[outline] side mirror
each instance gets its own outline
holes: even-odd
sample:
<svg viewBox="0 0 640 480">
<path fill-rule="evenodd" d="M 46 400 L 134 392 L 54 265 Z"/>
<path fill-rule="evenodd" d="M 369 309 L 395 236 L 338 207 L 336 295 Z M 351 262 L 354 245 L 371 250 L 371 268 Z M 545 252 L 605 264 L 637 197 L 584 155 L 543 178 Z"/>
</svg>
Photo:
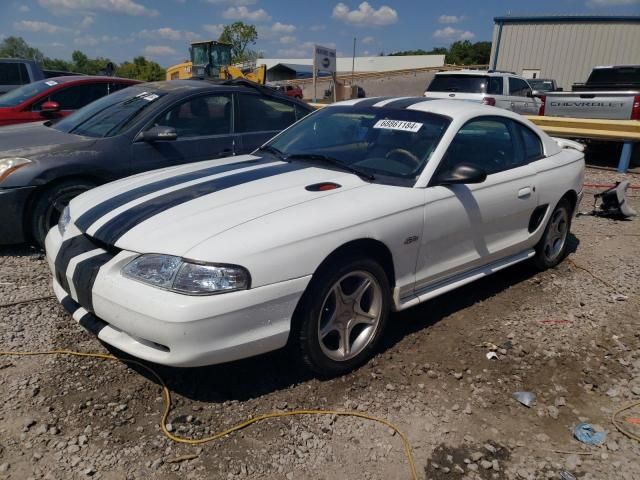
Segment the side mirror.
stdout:
<svg viewBox="0 0 640 480">
<path fill-rule="evenodd" d="M 47 101 L 42 104 L 41 109 L 41 113 L 44 114 L 49 114 L 59 112 L 61 108 L 58 102 L 51 101 Z"/>
<path fill-rule="evenodd" d="M 470 164 L 460 164 L 451 171 L 443 173 L 436 178 L 436 185 L 470 184 L 481 183 L 486 180 L 487 174 L 485 170 Z"/>
<path fill-rule="evenodd" d="M 530 98 L 532 98 L 534 95 L 534 93 L 530 90 L 528 90 L 526 96 Z"/>
<path fill-rule="evenodd" d="M 175 141 L 178 136 L 176 131 L 173 127 L 157 125 L 142 133 L 139 138 L 142 141 L 151 143 L 159 141 Z"/>
</svg>

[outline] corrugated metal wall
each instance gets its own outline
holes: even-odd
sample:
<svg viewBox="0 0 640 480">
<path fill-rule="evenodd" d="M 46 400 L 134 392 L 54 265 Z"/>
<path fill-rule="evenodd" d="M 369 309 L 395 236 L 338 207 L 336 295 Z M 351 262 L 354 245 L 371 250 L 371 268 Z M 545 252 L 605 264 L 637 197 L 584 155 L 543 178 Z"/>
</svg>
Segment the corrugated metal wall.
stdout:
<svg viewBox="0 0 640 480">
<path fill-rule="evenodd" d="M 566 91 L 575 82 L 584 82 L 593 67 L 599 65 L 626 64 L 640 64 L 640 23 L 636 22 L 623 23 L 591 22 L 581 23 L 577 22 L 529 23 L 503 23 L 496 69 L 513 71 L 521 76 L 523 69 L 540 69 L 540 78 L 554 78 Z M 494 30 L 490 66 L 494 63 L 495 53 L 500 25 L 496 23 Z"/>
</svg>

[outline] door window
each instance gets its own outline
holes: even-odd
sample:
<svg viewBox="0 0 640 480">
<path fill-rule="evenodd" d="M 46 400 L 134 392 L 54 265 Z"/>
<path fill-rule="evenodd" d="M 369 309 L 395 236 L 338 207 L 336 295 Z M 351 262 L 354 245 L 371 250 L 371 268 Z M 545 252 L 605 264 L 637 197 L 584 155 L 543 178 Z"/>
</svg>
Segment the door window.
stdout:
<svg viewBox="0 0 640 480">
<path fill-rule="evenodd" d="M 531 90 L 527 82 L 524 81 L 524 80 L 513 77 L 509 77 L 509 85 L 510 95 L 515 96 L 527 97 Z"/>
<path fill-rule="evenodd" d="M 112 82 L 108 84 L 108 93 L 110 94 L 128 87 L 132 85 L 125 83 L 116 82 Z"/>
<path fill-rule="evenodd" d="M 227 135 L 231 133 L 232 104 L 232 94 L 220 95 L 200 96 L 180 103 L 156 118 L 152 125 L 173 127 L 176 131 L 179 138 L 219 135 Z"/>
<path fill-rule="evenodd" d="M 21 63 L 14 63 L 4 63 L 0 64 L 0 85 L 21 85 L 29 83 L 29 76 L 25 65 Z"/>
<path fill-rule="evenodd" d="M 293 124 L 296 120 L 296 112 L 293 104 L 249 94 L 241 94 L 239 97 L 239 113 L 236 117 L 236 131 L 244 133 L 249 132 L 271 131 L 282 130 Z"/>
<path fill-rule="evenodd" d="M 470 121 L 461 128 L 452 141 L 439 168 L 439 172 L 446 172 L 451 171 L 460 164 L 471 164 L 485 170 L 488 175 L 523 165 L 524 161 L 518 129 L 512 120 L 498 117 L 480 117 Z"/>
<path fill-rule="evenodd" d="M 542 143 L 538 135 L 530 129 L 522 124 L 517 124 L 521 132 L 523 141 L 524 154 L 527 161 L 532 161 L 537 160 L 543 157 L 543 150 Z"/>
<path fill-rule="evenodd" d="M 97 83 L 95 84 L 85 84 L 73 86 L 56 91 L 49 95 L 44 99 L 42 99 L 33 106 L 33 110 L 37 111 L 41 110 L 42 104 L 48 101 L 57 102 L 60 106 L 60 110 L 77 110 L 94 101 L 107 95 L 107 83 Z"/>
<path fill-rule="evenodd" d="M 489 85 L 487 91 L 488 94 L 498 95 L 502 95 L 503 93 L 503 78 L 501 77 L 490 77 L 489 80 Z"/>
</svg>

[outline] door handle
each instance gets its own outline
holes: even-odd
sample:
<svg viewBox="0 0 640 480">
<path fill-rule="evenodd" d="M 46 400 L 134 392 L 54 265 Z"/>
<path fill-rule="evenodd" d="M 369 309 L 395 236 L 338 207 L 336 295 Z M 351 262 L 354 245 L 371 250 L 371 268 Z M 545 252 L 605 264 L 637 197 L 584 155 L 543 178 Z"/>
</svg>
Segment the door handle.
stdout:
<svg viewBox="0 0 640 480">
<path fill-rule="evenodd" d="M 525 198 L 529 197 L 532 193 L 532 188 L 530 187 L 523 187 L 525 188 L 521 188 L 518 192 L 518 198 Z"/>
<path fill-rule="evenodd" d="M 515 103 L 513 102 L 511 102 L 510 105 L 513 109 L 515 107 Z"/>
</svg>

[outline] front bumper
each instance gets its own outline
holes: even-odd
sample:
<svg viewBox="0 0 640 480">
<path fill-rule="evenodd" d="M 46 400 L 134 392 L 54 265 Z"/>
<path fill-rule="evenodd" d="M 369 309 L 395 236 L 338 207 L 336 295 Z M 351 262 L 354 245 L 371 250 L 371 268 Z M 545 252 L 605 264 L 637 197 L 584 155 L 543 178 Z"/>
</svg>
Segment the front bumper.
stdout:
<svg viewBox="0 0 640 480">
<path fill-rule="evenodd" d="M 53 287 L 57 298 L 79 323 L 95 333 L 100 340 L 138 358 L 165 365 L 180 367 L 200 366 L 226 362 L 257 355 L 286 346 L 293 312 L 311 277 L 305 277 L 242 291 L 210 296 L 187 296 L 158 289 L 127 278 L 120 274 L 121 268 L 138 254 L 121 251 L 99 268 L 91 292 L 92 312 L 78 302 L 78 294 L 72 283 L 77 266 L 88 253 L 78 255 L 79 261 L 72 260 L 64 274 L 71 287 L 66 291 L 59 280 L 60 271 L 56 275 L 55 258 L 63 240 L 55 227 L 46 238 L 47 259 L 54 274 Z"/>
<path fill-rule="evenodd" d="M 9 188 L 0 188 L 0 245 L 16 244 L 25 242 L 27 239 L 27 233 L 24 228 L 25 211 L 28 198 L 32 194 L 36 187 L 32 186 L 27 187 Z"/>
</svg>

